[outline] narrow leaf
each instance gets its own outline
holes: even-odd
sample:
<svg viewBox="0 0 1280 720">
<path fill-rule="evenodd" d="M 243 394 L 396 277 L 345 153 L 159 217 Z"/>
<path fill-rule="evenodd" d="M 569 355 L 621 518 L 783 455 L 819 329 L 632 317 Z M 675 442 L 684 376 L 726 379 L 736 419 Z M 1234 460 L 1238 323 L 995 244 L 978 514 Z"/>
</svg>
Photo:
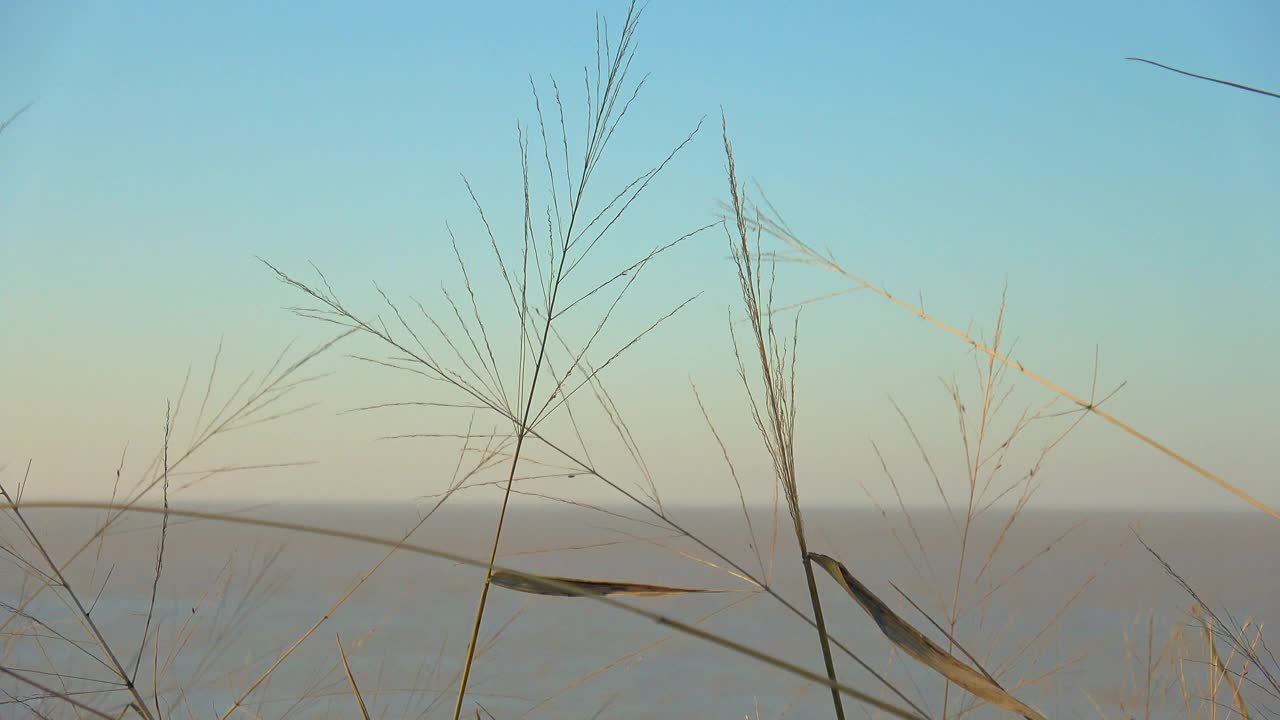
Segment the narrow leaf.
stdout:
<svg viewBox="0 0 1280 720">
<path fill-rule="evenodd" d="M 344 668 L 348 678 L 352 691 L 356 699 L 363 718 L 363 720 L 371 720 L 370 714 L 355 679 L 348 662 L 346 654 L 342 646 L 340 635 L 335 634 L 335 638 L 342 662 Z"/>
<path fill-rule="evenodd" d="M 731 592 L 727 590 L 673 587 L 649 584 L 606 580 L 597 580 L 544 576 L 523 573 L 519 574 L 504 570 L 495 570 L 492 576 L 492 583 L 514 591 L 542 595 L 565 597 L 578 597 L 581 593 L 603 596 L 607 595 L 664 596 L 682 594 Z M 570 592 L 565 586 L 576 588 L 580 593 Z"/>
<path fill-rule="evenodd" d="M 961 662 L 938 646 L 922 633 L 897 615 L 880 599 L 852 575 L 844 565 L 833 558 L 817 553 L 809 552 L 808 558 L 826 570 L 870 616 L 886 637 L 903 652 L 979 698 L 993 705 L 1021 715 L 1029 720 L 1045 720 L 1043 715 L 1011 695 L 983 673 Z"/>
</svg>

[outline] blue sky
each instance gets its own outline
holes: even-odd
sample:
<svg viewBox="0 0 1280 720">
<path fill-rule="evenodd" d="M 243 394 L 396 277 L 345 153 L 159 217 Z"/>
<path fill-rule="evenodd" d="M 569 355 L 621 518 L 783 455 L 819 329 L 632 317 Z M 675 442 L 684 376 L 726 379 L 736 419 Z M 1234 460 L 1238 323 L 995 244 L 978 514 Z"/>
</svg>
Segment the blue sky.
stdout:
<svg viewBox="0 0 1280 720">
<path fill-rule="evenodd" d="M 1122 60 L 1137 55 L 1258 86 L 1280 88 L 1280 9 L 1274 3 L 807 3 L 654 3 L 644 11 L 635 66 L 650 79 L 602 168 L 601 185 L 616 185 L 664 154 L 705 116 L 703 131 L 647 193 L 599 259 L 605 268 L 712 220 L 725 190 L 717 124 L 724 109 L 743 174 L 760 182 L 799 233 L 897 294 L 924 293 L 928 307 L 956 325 L 988 326 L 1003 282 L 1011 288 L 1009 320 L 1021 360 L 1070 387 L 1088 390 L 1096 345 L 1102 348 L 1104 382 L 1128 381 L 1114 411 L 1275 503 L 1279 385 L 1272 374 L 1280 348 L 1274 274 L 1280 263 L 1280 102 Z M 257 255 L 296 271 L 313 262 L 365 301 L 372 279 L 399 293 L 429 292 L 452 278 L 444 222 L 480 256 L 482 236 L 458 173 L 466 173 L 499 226 L 518 230 L 516 122 L 534 119 L 528 79 L 561 78 L 570 105 L 580 102 L 580 67 L 592 58 L 593 14 L 621 18 L 623 3 L 350 4 L 11 2 L 0 7 L 0 113 L 37 101 L 0 139 L 0 358 L 4 379 L 0 461 L 38 460 L 49 493 L 98 493 L 125 442 L 155 441 L 156 415 L 192 362 L 200 369 L 224 336 L 230 362 L 253 368 L 291 337 L 320 334 L 279 308 L 297 300 L 253 261 Z M 953 424 L 937 378 L 968 370 L 964 349 L 868 296 L 855 295 L 807 309 L 802 325 L 804 437 L 814 498 L 861 500 L 850 476 L 877 471 L 867 452 L 869 437 L 906 459 L 911 449 L 886 398 L 903 401 L 944 458 L 957 452 Z M 692 378 L 745 457 L 753 443 L 731 367 L 724 316 L 735 297 L 721 234 L 689 242 L 661 264 L 660 280 L 640 284 L 620 323 L 634 329 L 695 291 L 701 298 L 618 368 L 618 391 L 682 500 L 705 502 L 721 496 L 724 478 L 687 387 Z M 377 463 L 362 492 L 386 500 L 421 492 L 423 464 L 440 458 L 373 442 L 386 426 L 334 417 L 334 410 L 420 390 L 366 369 L 336 362 L 315 417 L 227 448 L 255 459 L 276 452 L 323 461 L 268 485 L 232 480 L 214 493 L 285 495 L 299 482 L 328 497 L 352 493 L 343 477 Z M 1223 493 L 1104 427 L 1089 424 L 1064 452 L 1051 502 L 1217 503 Z M 789 300 L 841 287 L 820 272 L 787 271 L 780 287 Z M 1043 397 L 1020 385 L 1027 403 Z"/>
</svg>

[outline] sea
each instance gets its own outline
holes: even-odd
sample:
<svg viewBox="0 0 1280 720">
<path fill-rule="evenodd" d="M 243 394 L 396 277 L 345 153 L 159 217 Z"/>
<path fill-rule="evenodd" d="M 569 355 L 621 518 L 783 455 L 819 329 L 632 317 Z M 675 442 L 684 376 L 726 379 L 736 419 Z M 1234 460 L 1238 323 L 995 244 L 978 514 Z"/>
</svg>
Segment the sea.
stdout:
<svg viewBox="0 0 1280 720">
<path fill-rule="evenodd" d="M 126 516 L 98 535 L 103 511 L 28 509 L 24 516 L 71 590 L 64 589 L 13 517 L 0 522 L 5 564 L 0 567 L 1 718 L 119 717 L 134 697 L 114 668 L 122 668 L 146 704 L 170 718 L 362 718 L 452 718 L 497 520 L 497 504 L 406 505 L 277 503 L 172 506 L 400 540 L 416 525 L 408 543 L 458 556 L 447 558 L 301 531 L 186 517 Z M 802 516 L 808 549 L 834 558 L 903 619 L 966 664 L 977 665 L 1018 698 L 1049 718 L 1229 717 L 1235 700 L 1211 656 L 1228 667 L 1256 717 L 1279 705 L 1266 678 L 1280 675 L 1266 649 L 1271 622 L 1280 622 L 1280 523 L 1260 513 L 1074 509 L 1036 510 L 995 506 L 966 523 L 963 510 L 813 507 Z M 610 596 L 643 614 L 590 598 L 536 595 L 495 585 L 488 594 L 461 716 L 471 718 L 834 718 L 831 691 L 793 670 L 826 674 L 793 520 L 784 507 L 668 507 L 661 516 L 635 507 L 520 502 L 511 506 L 498 547 L 497 565 L 530 573 L 707 591 L 653 596 Z M 1011 717 L 958 689 L 892 645 L 872 618 L 825 572 L 815 568 L 819 595 L 840 682 L 878 700 L 926 718 Z M 892 717 L 887 711 L 845 696 L 846 718 Z M 762 652 L 787 667 L 770 664 L 715 639 Z M 1263 667 L 1251 666 L 1234 638 L 1250 644 Z M 1210 649 L 1206 625 L 1217 635 Z"/>
</svg>

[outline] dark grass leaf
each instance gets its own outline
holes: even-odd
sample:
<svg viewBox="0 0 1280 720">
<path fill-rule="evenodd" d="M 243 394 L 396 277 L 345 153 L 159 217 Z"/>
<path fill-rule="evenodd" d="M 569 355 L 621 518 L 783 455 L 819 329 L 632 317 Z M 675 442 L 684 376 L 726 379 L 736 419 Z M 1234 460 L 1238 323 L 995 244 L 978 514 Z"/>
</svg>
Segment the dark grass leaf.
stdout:
<svg viewBox="0 0 1280 720">
<path fill-rule="evenodd" d="M 626 595 L 655 597 L 682 594 L 731 592 L 727 590 L 676 587 L 605 580 L 594 580 L 534 575 L 525 573 L 518 574 L 504 570 L 495 570 L 492 576 L 492 583 L 514 591 L 542 595 L 565 597 L 576 597 L 581 595 L 569 591 L 568 587 L 576 588 L 579 592 L 595 595 Z"/>
<path fill-rule="evenodd" d="M 1045 720 L 1044 716 L 1008 693 L 985 674 L 961 662 L 938 646 L 922 633 L 897 615 L 880 599 L 852 575 L 844 565 L 833 558 L 811 551 L 807 556 L 829 573 L 869 615 L 887 638 L 903 652 L 977 697 L 993 705 L 1021 715 L 1029 720 Z"/>
</svg>

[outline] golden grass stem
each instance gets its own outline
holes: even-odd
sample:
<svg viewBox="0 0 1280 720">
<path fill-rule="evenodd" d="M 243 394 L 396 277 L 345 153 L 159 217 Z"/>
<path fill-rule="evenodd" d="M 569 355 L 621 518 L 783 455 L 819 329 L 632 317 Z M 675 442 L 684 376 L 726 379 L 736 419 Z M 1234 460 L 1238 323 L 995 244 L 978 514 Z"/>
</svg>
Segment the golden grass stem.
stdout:
<svg viewBox="0 0 1280 720">
<path fill-rule="evenodd" d="M 527 433 L 522 430 L 517 437 L 516 445 L 513 452 L 510 467 L 510 473 L 506 484 L 501 507 L 486 569 L 486 574 L 479 598 L 460 679 L 458 692 L 452 720 L 459 720 L 475 656 L 476 648 L 490 589 L 503 527 L 522 446 Z M 526 417 L 532 404 L 533 391 L 538 375 L 537 369 L 541 364 L 543 355 L 540 354 L 531 383 L 529 397 L 530 405 L 526 407 Z M 550 313 L 548 313 L 548 330 L 550 322 Z"/>
<path fill-rule="evenodd" d="M 364 720 L 371 720 L 370 714 L 348 662 L 339 634 L 335 633 L 335 639 L 343 667 L 350 684 L 352 692 L 355 697 Z"/>
<path fill-rule="evenodd" d="M 972 347 L 1075 404 L 1080 408 L 1101 418 L 1122 431 L 1221 487 L 1257 509 L 1280 521 L 1280 512 L 1181 453 L 1139 430 L 1131 424 L 1104 410 L 1091 400 L 1087 400 L 993 348 L 965 331 L 951 325 L 914 304 L 896 296 L 868 280 L 845 269 L 832 259 L 816 252 L 778 224 L 769 220 L 755 220 L 754 224 L 760 229 L 773 235 L 800 252 L 806 262 L 833 271 L 953 336 L 963 340 Z"/>
<path fill-rule="evenodd" d="M 833 657 L 816 581 L 811 562 L 806 551 L 802 551 L 807 584 L 819 636 L 821 650 L 828 679 L 835 683 L 836 675 Z M 839 691 L 834 684 L 831 689 L 836 716 L 839 720 L 844 720 L 844 710 Z"/>
<path fill-rule="evenodd" d="M 567 374 L 559 381 L 535 413 L 535 392 L 543 375 L 544 365 L 549 365 L 548 349 L 558 308 L 561 313 L 576 303 L 571 301 L 567 307 L 557 305 L 566 278 L 604 235 L 630 204 L 630 199 L 614 210 L 613 220 L 606 222 L 571 263 L 570 255 L 576 245 L 598 220 L 610 213 L 614 203 L 609 204 L 593 219 L 588 221 L 582 216 L 584 195 L 593 171 L 619 122 L 642 85 L 643 80 L 635 86 L 632 96 L 619 107 L 615 105 L 626 79 L 632 55 L 632 40 L 642 11 L 633 0 L 630 4 L 604 77 L 597 69 L 597 85 L 602 78 L 605 84 L 594 105 L 588 98 L 589 129 L 578 184 L 574 189 L 570 174 L 567 139 L 564 135 L 562 117 L 562 141 L 565 147 L 565 175 L 568 203 L 567 222 L 562 225 L 559 202 L 555 189 L 556 182 L 549 155 L 541 109 L 535 87 L 534 98 L 543 135 L 544 155 L 547 161 L 560 253 L 556 256 L 557 240 L 548 227 L 549 249 L 547 263 L 545 319 L 542 324 L 542 333 L 537 336 L 537 351 L 528 381 L 526 398 L 517 397 L 517 408 L 523 402 L 523 410 L 517 419 L 513 413 L 507 413 L 516 425 L 516 441 L 497 525 L 494 534 L 485 578 L 480 595 L 459 685 L 453 720 L 459 720 L 473 663 L 509 502 L 525 439 L 545 417 L 567 402 L 581 385 L 567 391 L 562 390 Z M 525 381 L 525 364 L 526 303 L 515 303 L 519 310 L 521 326 L 519 387 L 523 388 Z M 527 162 L 522 160 L 525 189 L 524 197 L 526 213 L 525 253 L 527 257 L 530 241 L 528 174 Z M 635 187 L 637 195 L 683 146 L 682 142 L 661 164 L 641 177 L 644 181 Z M 577 367 L 590 348 L 591 344 L 611 314 L 606 312 L 591 338 L 575 356 L 572 367 Z M 497 251 L 496 240 L 480 205 L 468 182 L 467 187 L 489 233 L 490 239 L 501 266 L 501 253 Z M 597 41 L 597 60 L 611 51 L 607 39 L 602 47 L 599 35 Z M 527 268 L 522 280 L 521 296 L 526 295 Z M 631 344 L 627 344 L 604 364 L 607 365 Z M 490 354 L 495 380 L 500 375 Z M 600 369 L 590 374 L 583 384 L 589 383 Z M 631 275 L 626 288 L 635 277 L 642 262 Z M 476 319 L 483 333 L 483 324 L 476 309 Z M 624 197 L 633 186 L 629 185 L 618 197 Z M 556 93 L 557 103 L 563 111 L 557 86 Z M 514 286 L 508 286 L 514 303 L 515 299 Z M 580 219 L 587 223 L 585 227 L 577 227 Z M 628 274 L 625 270 L 615 278 Z M 649 258 L 662 250 L 655 250 Z M 502 407 L 508 407 L 509 403 L 503 402 Z M 457 258 L 462 266 L 460 253 Z"/>
</svg>

